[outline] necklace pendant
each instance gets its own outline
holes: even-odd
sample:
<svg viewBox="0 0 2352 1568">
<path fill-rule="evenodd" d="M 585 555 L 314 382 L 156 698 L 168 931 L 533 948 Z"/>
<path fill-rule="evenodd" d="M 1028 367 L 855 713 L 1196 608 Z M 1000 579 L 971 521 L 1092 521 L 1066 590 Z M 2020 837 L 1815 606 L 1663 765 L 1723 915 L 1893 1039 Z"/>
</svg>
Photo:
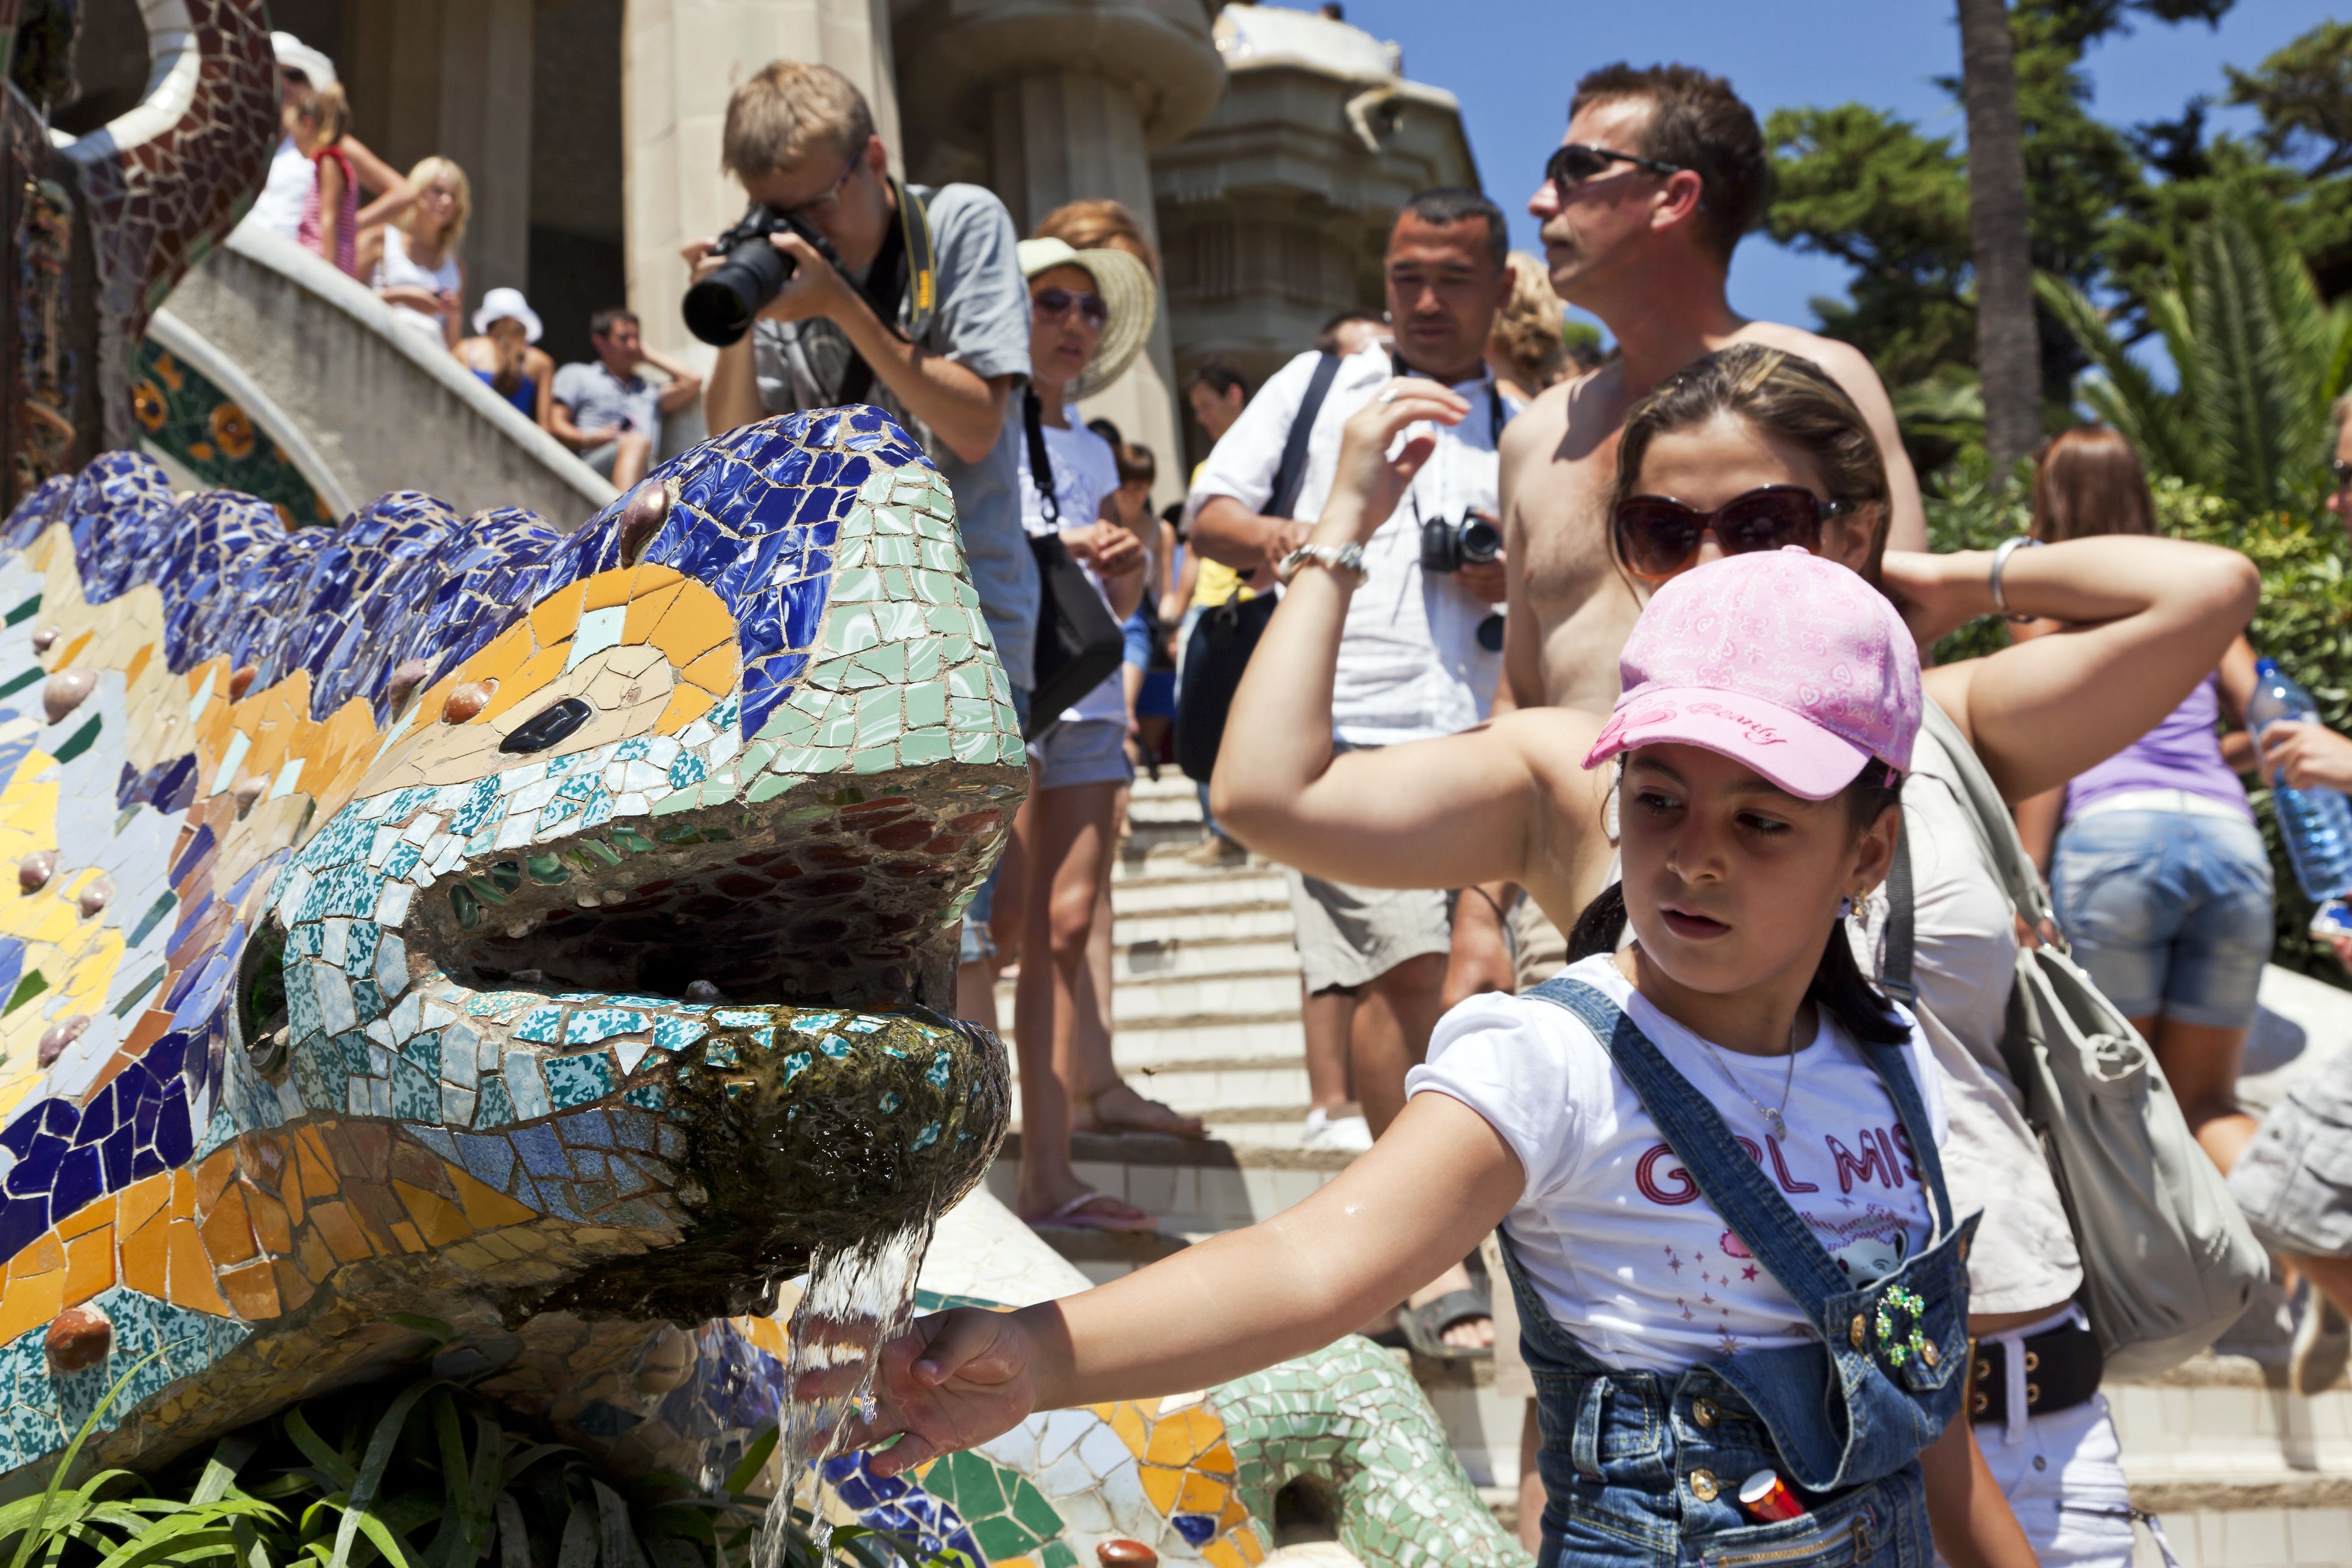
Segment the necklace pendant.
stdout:
<svg viewBox="0 0 2352 1568">
<path fill-rule="evenodd" d="M 1776 1109 L 1765 1108 L 1763 1113 L 1768 1122 L 1769 1136 L 1777 1142 L 1785 1142 L 1788 1134 L 1782 1112 Z"/>
</svg>

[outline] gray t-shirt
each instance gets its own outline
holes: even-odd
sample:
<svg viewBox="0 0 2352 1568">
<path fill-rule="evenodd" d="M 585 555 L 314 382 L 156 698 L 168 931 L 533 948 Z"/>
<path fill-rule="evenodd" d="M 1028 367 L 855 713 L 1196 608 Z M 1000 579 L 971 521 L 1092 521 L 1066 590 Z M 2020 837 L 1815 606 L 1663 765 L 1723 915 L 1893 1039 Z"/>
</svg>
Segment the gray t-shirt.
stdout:
<svg viewBox="0 0 2352 1568">
<path fill-rule="evenodd" d="M 647 433 L 658 438 L 661 424 L 659 403 L 662 389 L 635 373 L 625 380 L 614 376 L 601 362 L 568 363 L 559 368 L 553 379 L 551 398 L 570 409 L 574 425 L 584 433 L 612 428 Z"/>
<path fill-rule="evenodd" d="M 907 187 L 926 207 L 937 256 L 939 303 L 921 345 L 983 377 L 1026 376 L 1030 367 L 1028 293 L 1015 255 L 1016 233 L 1008 210 L 995 195 L 977 185 L 952 184 L 938 188 Z M 979 463 L 964 463 L 908 412 L 877 378 L 866 396 L 897 418 L 923 447 L 952 489 L 971 573 L 987 624 L 1011 682 L 1025 689 L 1032 687 L 1034 629 L 1040 608 L 1039 578 L 1024 529 L 1016 490 L 1022 424 L 1010 417 L 996 446 Z M 754 368 L 762 405 L 774 414 L 834 404 L 850 354 L 847 339 L 835 324 L 821 318 L 799 322 L 756 321 L 753 332 Z"/>
</svg>

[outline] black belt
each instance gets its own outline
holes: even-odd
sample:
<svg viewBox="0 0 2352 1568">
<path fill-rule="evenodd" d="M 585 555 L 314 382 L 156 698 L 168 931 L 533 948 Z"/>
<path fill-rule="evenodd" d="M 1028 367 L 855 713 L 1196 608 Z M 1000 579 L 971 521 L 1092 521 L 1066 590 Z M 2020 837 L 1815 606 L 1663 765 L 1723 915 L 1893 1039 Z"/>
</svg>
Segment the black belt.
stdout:
<svg viewBox="0 0 2352 1568">
<path fill-rule="evenodd" d="M 2095 1335 L 2087 1327 L 2069 1323 L 2021 1341 L 2027 1415 L 2044 1415 L 2081 1405 L 2099 1390 L 2104 1363 Z M 2009 1419 L 2007 1359 L 2011 1344 L 1985 1339 L 1971 1342 L 1969 1411 L 1972 1422 L 1980 1425 L 2005 1425 Z"/>
</svg>

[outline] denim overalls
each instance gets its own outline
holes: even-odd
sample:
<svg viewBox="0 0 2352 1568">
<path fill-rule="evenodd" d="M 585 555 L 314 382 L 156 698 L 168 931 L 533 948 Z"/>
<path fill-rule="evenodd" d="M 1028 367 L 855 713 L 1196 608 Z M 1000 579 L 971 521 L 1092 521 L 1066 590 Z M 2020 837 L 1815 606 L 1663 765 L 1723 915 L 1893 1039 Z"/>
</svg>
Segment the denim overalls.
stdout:
<svg viewBox="0 0 2352 1568">
<path fill-rule="evenodd" d="M 1787 1568 L 1870 1563 L 1884 1568 L 1932 1568 L 1934 1560 L 1917 1456 L 1959 1412 L 1968 1354 L 1965 1253 L 1978 1216 L 1955 1223 L 1925 1108 L 1900 1047 L 1862 1045 L 1892 1100 L 1929 1194 L 1935 1232 L 1928 1245 L 1888 1277 L 1856 1289 L 1705 1100 L 1601 991 L 1561 975 L 1529 994 L 1571 1012 L 1597 1034 L 1694 1182 L 1822 1336 L 1821 1343 L 1751 1352 L 1696 1364 L 1682 1373 L 1607 1369 L 1583 1351 L 1532 1291 L 1506 1237 L 1502 1250 L 1521 1317 L 1523 1352 L 1536 1384 L 1542 1444 L 1538 1461 L 1548 1496 L 1538 1568 L 1659 1564 Z M 1755 1524 L 1737 1501 L 1744 1479 L 1768 1468 L 1801 1494 L 1810 1512 L 1779 1523 Z"/>
</svg>

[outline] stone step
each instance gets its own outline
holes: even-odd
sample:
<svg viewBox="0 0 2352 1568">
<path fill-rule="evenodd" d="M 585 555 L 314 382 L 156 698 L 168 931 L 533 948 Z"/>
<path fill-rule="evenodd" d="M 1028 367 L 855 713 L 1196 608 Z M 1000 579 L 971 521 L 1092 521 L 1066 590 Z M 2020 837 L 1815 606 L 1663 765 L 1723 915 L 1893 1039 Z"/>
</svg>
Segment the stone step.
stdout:
<svg viewBox="0 0 2352 1568">
<path fill-rule="evenodd" d="M 1294 928 L 1289 905 L 1283 900 L 1239 900 L 1203 909 L 1130 912 L 1114 897 L 1114 939 L 1120 947 L 1173 943 L 1275 941 L 1288 950 Z"/>
<path fill-rule="evenodd" d="M 1118 962 L 1115 959 L 1115 987 L 1110 1019 L 1122 1059 L 1127 1059 L 1123 1037 L 1133 1028 L 1296 1017 L 1300 999 L 1300 979 L 1296 957 L 1285 944 L 1276 951 L 1289 959 L 1287 966 L 1190 973 L 1178 973 L 1151 975 L 1117 975 Z M 1017 983 L 1009 977 L 999 981 L 996 989 L 1000 1020 L 1010 1021 Z"/>
</svg>

